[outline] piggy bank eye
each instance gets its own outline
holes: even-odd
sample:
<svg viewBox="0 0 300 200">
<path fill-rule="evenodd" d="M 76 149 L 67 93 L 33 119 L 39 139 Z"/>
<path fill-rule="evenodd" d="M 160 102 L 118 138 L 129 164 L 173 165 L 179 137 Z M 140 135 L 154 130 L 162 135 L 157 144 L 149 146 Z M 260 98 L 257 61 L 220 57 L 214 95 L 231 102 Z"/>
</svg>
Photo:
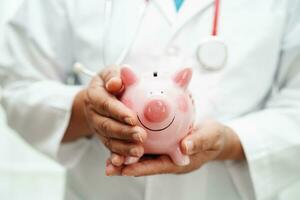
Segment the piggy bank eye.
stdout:
<svg viewBox="0 0 300 200">
<path fill-rule="evenodd" d="M 153 72 L 153 77 L 157 77 L 158 75 L 158 73 L 157 72 Z"/>
<path fill-rule="evenodd" d="M 151 90 L 150 95 L 152 95 L 153 94 Z"/>
<path fill-rule="evenodd" d="M 162 91 L 159 93 L 163 94 L 165 92 Z"/>
</svg>

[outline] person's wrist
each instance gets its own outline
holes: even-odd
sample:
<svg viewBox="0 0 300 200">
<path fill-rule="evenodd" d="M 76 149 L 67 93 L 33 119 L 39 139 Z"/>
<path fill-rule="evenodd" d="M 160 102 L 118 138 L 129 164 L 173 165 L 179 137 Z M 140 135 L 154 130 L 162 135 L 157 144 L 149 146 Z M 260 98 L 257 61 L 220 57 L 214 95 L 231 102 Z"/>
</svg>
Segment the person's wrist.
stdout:
<svg viewBox="0 0 300 200">
<path fill-rule="evenodd" d="M 240 160 L 244 159 L 244 154 L 242 146 L 240 140 L 238 136 L 233 129 L 225 125 L 220 124 L 223 136 L 224 140 L 224 142 L 223 149 L 222 150 L 217 158 L 219 160 Z"/>
<path fill-rule="evenodd" d="M 75 97 L 72 105 L 70 121 L 69 120 L 69 125 L 63 138 L 62 142 L 68 142 L 84 137 L 88 137 L 92 136 L 93 133 L 90 128 L 87 121 L 85 113 L 85 109 L 84 100 L 86 95 L 87 89 L 83 89 L 77 93 Z"/>
<path fill-rule="evenodd" d="M 74 100 L 78 101 L 77 103 L 74 101 L 74 105 L 75 105 L 74 109 L 78 109 L 78 118 L 81 119 L 81 123 L 82 121 L 80 128 L 81 126 L 80 132 L 82 137 L 88 137 L 94 134 L 93 133 L 93 132 L 89 125 L 86 115 L 86 110 L 85 112 L 86 107 L 85 104 L 85 100 L 87 93 L 87 88 L 85 88 L 78 93 L 78 98 Z"/>
<path fill-rule="evenodd" d="M 231 154 L 231 157 L 229 157 L 233 160 L 241 160 L 245 159 L 245 156 L 241 141 L 240 140 L 240 139 L 236 132 L 231 128 L 228 129 L 232 130 L 230 132 L 232 135 L 231 139 L 233 144 L 233 148 L 232 148 L 233 150 Z"/>
</svg>

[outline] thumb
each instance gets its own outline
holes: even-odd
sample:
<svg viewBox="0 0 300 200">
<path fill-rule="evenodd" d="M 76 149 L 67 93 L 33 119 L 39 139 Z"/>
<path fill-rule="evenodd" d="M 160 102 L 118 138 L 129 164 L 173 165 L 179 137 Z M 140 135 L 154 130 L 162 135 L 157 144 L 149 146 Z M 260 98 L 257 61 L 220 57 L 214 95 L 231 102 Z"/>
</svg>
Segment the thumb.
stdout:
<svg viewBox="0 0 300 200">
<path fill-rule="evenodd" d="M 199 133 L 199 126 L 195 126 L 191 131 L 186 137 L 182 139 L 181 144 L 181 149 L 184 154 L 188 155 L 192 155 L 200 151 L 202 151 L 203 145 L 206 141 L 205 136 L 204 138 L 203 134 Z"/>
<path fill-rule="evenodd" d="M 184 154 L 191 155 L 201 152 L 213 151 L 217 151 L 223 148 L 225 140 L 224 127 L 224 126 L 219 123 L 213 122 L 208 121 L 207 123 L 199 125 L 196 126 L 193 131 L 182 140 L 181 145 L 182 150 Z"/>
<path fill-rule="evenodd" d="M 180 146 L 181 144 L 181 151 L 186 155 L 193 155 L 195 152 L 197 148 L 196 147 L 195 143 L 198 139 L 199 141 L 199 136 L 196 134 L 192 133 L 188 135 L 182 140 Z"/>
<path fill-rule="evenodd" d="M 122 80 L 121 79 L 120 74 L 120 70 L 119 68 L 115 66 L 111 66 L 103 70 L 100 74 L 100 76 L 104 82 L 105 87 L 108 92 L 111 93 L 117 94 L 121 92 L 123 88 Z"/>
</svg>

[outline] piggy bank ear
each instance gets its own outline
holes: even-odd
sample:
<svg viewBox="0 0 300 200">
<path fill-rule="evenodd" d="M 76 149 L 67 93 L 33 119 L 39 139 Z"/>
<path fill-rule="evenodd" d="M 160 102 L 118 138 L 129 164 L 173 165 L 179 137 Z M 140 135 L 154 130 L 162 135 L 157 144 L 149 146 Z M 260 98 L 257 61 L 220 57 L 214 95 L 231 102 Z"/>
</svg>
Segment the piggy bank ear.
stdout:
<svg viewBox="0 0 300 200">
<path fill-rule="evenodd" d="M 180 72 L 177 72 L 173 78 L 173 81 L 179 86 L 183 88 L 187 88 L 188 85 L 192 77 L 192 69 L 190 68 L 183 68 L 185 69 L 178 71 Z"/>
<path fill-rule="evenodd" d="M 138 79 L 135 73 L 128 67 L 122 67 L 121 70 L 121 78 L 123 83 L 125 87 L 127 87 L 137 82 L 138 80 Z"/>
</svg>

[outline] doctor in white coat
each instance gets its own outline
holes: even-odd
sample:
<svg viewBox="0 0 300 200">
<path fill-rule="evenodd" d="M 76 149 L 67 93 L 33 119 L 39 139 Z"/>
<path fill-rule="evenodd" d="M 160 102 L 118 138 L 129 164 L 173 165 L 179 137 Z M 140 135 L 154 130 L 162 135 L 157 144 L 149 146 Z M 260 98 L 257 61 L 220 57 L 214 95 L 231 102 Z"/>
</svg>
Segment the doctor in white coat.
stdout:
<svg viewBox="0 0 300 200">
<path fill-rule="evenodd" d="M 174 0 L 54 0 L 48 1 L 26 0 L 10 22 L 6 32 L 5 52 L 0 53 L 0 78 L 3 89 L 2 103 L 7 113 L 8 124 L 37 149 L 55 159 L 67 167 L 66 199 L 121 199 L 140 200 L 207 199 L 211 200 L 258 199 L 278 199 L 285 188 L 300 180 L 300 11 L 300 2 L 296 0 L 245 0 L 221 2 L 217 36 L 222 38 L 227 48 L 227 59 L 222 68 L 210 70 L 200 62 L 197 52 L 202 41 L 211 34 L 214 10 L 214 0 L 185 0 L 177 13 Z M 142 161 L 127 167 L 123 165 L 124 155 L 139 156 L 143 154 L 142 143 L 147 136 L 144 130 L 135 125 L 135 115 L 108 92 L 118 91 L 120 86 L 117 69 L 123 62 L 141 70 L 163 70 L 172 73 L 184 66 L 192 67 L 194 74 L 190 87 L 196 103 L 198 128 L 182 141 L 182 151 L 191 158 L 182 162 L 182 166 L 176 166 L 165 156 Z M 83 75 L 74 75 L 72 68 L 73 62 L 81 62 L 92 71 L 102 72 L 91 80 Z M 114 65 L 114 69 L 104 67 Z"/>
</svg>

